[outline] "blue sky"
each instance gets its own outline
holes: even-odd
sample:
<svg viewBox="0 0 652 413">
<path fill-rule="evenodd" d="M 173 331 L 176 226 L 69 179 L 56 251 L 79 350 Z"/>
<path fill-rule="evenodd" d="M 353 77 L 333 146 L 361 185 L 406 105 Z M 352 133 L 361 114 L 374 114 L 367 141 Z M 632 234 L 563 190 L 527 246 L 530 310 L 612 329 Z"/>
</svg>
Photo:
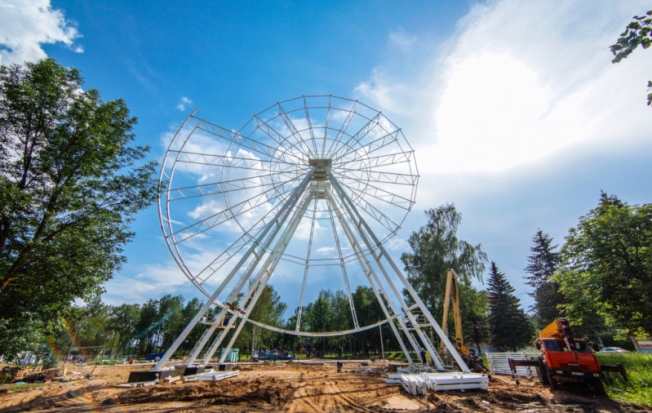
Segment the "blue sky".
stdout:
<svg viewBox="0 0 652 413">
<path fill-rule="evenodd" d="M 393 253 L 398 257 L 410 232 L 425 224 L 423 209 L 453 202 L 464 217 L 458 236 L 474 244 L 479 243 L 507 276 L 526 306 L 531 303 L 522 281 L 533 234 L 540 228 L 561 244 L 570 227 L 597 203 L 601 189 L 633 204 L 652 202 L 650 186 L 652 110 L 645 106 L 646 82 L 652 78 L 652 52 L 639 50 L 618 65 L 612 65 L 609 49 L 632 16 L 652 9 L 652 1 L 508 1 L 468 2 L 463 1 L 249 2 L 154 2 L 22 1 L 1 0 L 0 9 L 0 63 L 6 64 L 52 56 L 62 64 L 80 69 L 88 88 L 100 89 L 104 100 L 123 98 L 138 119 L 137 143 L 151 145 L 151 158 L 162 160 L 166 142 L 193 108 L 199 107 L 198 115 L 227 128 L 238 128 L 253 115 L 274 102 L 306 94 L 331 94 L 358 99 L 380 110 L 400 127 L 415 150 L 421 177 L 416 205 L 394 243 Z M 168 294 L 183 294 L 187 299 L 198 294 L 177 268 L 162 238 L 154 205 L 140 214 L 133 228 L 138 236 L 124 249 L 129 261 L 107 286 L 106 302 L 138 302 Z M 279 285 L 282 296 L 289 297 L 296 292 L 291 283 Z"/>
</svg>

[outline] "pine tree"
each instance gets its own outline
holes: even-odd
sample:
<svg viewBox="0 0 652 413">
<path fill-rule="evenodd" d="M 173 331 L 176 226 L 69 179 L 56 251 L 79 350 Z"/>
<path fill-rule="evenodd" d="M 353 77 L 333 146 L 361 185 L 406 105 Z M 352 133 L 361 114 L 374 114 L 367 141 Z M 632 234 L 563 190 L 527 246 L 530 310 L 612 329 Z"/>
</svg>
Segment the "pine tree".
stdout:
<svg viewBox="0 0 652 413">
<path fill-rule="evenodd" d="M 559 285 L 551 280 L 553 275 L 557 269 L 560 261 L 559 253 L 555 251 L 559 245 L 552 245 L 553 240 L 549 235 L 544 233 L 539 229 L 532 240 L 534 244 L 531 248 L 532 254 L 528 258 L 529 264 L 525 269 L 530 275 L 524 278 L 528 280 L 526 283 L 534 288 L 534 291 L 528 294 L 534 298 L 535 302 L 530 308 L 534 315 L 536 321 L 537 327 L 541 329 L 550 323 L 554 319 L 560 316 L 557 306 L 564 302 L 564 297 L 559 291 Z"/>
<path fill-rule="evenodd" d="M 489 307 L 489 325 L 491 346 L 503 351 L 511 350 L 515 351 L 529 344 L 534 335 L 533 329 L 524 311 L 520 307 L 520 300 L 513 295 L 514 289 L 507 280 L 504 274 L 499 271 L 495 263 L 492 261 L 488 283 Z"/>
</svg>

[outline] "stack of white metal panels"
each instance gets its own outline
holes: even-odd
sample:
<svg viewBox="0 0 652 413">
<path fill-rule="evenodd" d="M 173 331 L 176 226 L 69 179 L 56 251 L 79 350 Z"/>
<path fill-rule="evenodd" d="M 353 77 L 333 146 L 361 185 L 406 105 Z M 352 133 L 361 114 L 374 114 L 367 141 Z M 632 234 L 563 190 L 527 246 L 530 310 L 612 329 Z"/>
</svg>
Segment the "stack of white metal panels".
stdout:
<svg viewBox="0 0 652 413">
<path fill-rule="evenodd" d="M 457 372 L 453 373 L 425 373 L 420 375 L 425 382 L 428 388 L 434 391 L 459 390 L 483 390 L 488 388 L 489 382 L 489 378 L 487 375 L 475 373 L 462 373 Z"/>
<path fill-rule="evenodd" d="M 434 391 L 467 390 L 483 390 L 488 388 L 489 379 L 486 375 L 474 373 L 468 373 L 455 372 L 451 373 L 433 373 L 411 374 L 389 374 L 386 382 L 389 384 L 401 384 L 404 389 L 410 394 L 415 395 L 425 395 L 428 389 Z"/>
<path fill-rule="evenodd" d="M 239 373 L 239 371 L 234 371 L 218 372 L 212 371 L 206 372 L 194 375 L 186 376 L 182 378 L 184 382 L 207 381 L 218 381 L 237 376 Z"/>
<path fill-rule="evenodd" d="M 492 374 L 505 375 L 511 375 L 512 373 L 511 369 L 509 368 L 508 359 L 519 360 L 535 359 L 542 354 L 539 352 L 522 352 L 518 353 L 512 352 L 507 352 L 503 353 L 486 353 L 489 363 L 489 367 Z M 518 366 L 516 369 L 518 376 L 527 377 L 535 375 L 537 374 L 533 367 Z"/>
<path fill-rule="evenodd" d="M 413 395 L 425 395 L 427 390 L 426 382 L 419 375 L 405 374 L 401 374 L 401 384 L 404 389 L 409 393 Z"/>
</svg>

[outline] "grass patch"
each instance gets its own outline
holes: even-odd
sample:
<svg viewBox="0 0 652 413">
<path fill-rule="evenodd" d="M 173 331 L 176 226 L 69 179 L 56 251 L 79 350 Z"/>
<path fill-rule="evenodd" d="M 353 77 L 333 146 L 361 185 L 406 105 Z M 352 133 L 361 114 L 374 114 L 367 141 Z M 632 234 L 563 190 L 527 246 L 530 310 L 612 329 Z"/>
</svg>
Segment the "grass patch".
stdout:
<svg viewBox="0 0 652 413">
<path fill-rule="evenodd" d="M 652 406 L 652 354 L 638 353 L 633 352 L 631 353 L 607 354 L 597 354 L 600 363 L 609 365 L 622 364 L 626 371 L 629 383 L 625 382 L 618 373 L 606 373 L 607 377 L 606 384 L 608 395 L 612 398 L 619 401 Z"/>
<path fill-rule="evenodd" d="M 26 383 L 28 384 L 18 385 L 12 385 L 9 387 L 9 391 L 15 392 L 16 391 L 25 390 L 31 388 L 43 386 L 43 385 L 47 383 Z"/>
</svg>

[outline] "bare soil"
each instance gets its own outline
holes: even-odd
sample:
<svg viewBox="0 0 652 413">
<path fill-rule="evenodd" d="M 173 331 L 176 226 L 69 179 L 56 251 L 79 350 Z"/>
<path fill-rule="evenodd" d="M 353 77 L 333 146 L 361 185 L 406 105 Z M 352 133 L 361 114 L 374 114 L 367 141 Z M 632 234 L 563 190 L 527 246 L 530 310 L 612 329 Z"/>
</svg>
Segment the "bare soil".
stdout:
<svg viewBox="0 0 652 413">
<path fill-rule="evenodd" d="M 487 391 L 439 392 L 417 397 L 409 395 L 398 385 L 387 385 L 382 374 L 365 372 L 367 368 L 357 363 L 345 363 L 344 372 L 338 374 L 333 363 L 317 364 L 292 363 L 288 364 L 275 364 L 239 365 L 239 376 L 214 383 L 203 382 L 158 384 L 154 386 L 127 389 L 114 386 L 126 382 L 129 372 L 144 367 L 108 366 L 96 368 L 95 375 L 100 378 L 47 383 L 37 387 L 27 387 L 8 392 L 6 385 L 0 391 L 0 413 L 29 411 L 34 412 L 161 412 L 409 412 L 416 411 L 453 412 L 652 412 L 651 407 L 620 403 L 581 388 L 561 390 L 553 392 L 533 380 L 522 380 L 518 387 L 507 377 L 493 378 Z M 88 374 L 93 367 L 73 368 L 69 370 Z M 378 361 L 371 366 L 380 367 Z"/>
</svg>

